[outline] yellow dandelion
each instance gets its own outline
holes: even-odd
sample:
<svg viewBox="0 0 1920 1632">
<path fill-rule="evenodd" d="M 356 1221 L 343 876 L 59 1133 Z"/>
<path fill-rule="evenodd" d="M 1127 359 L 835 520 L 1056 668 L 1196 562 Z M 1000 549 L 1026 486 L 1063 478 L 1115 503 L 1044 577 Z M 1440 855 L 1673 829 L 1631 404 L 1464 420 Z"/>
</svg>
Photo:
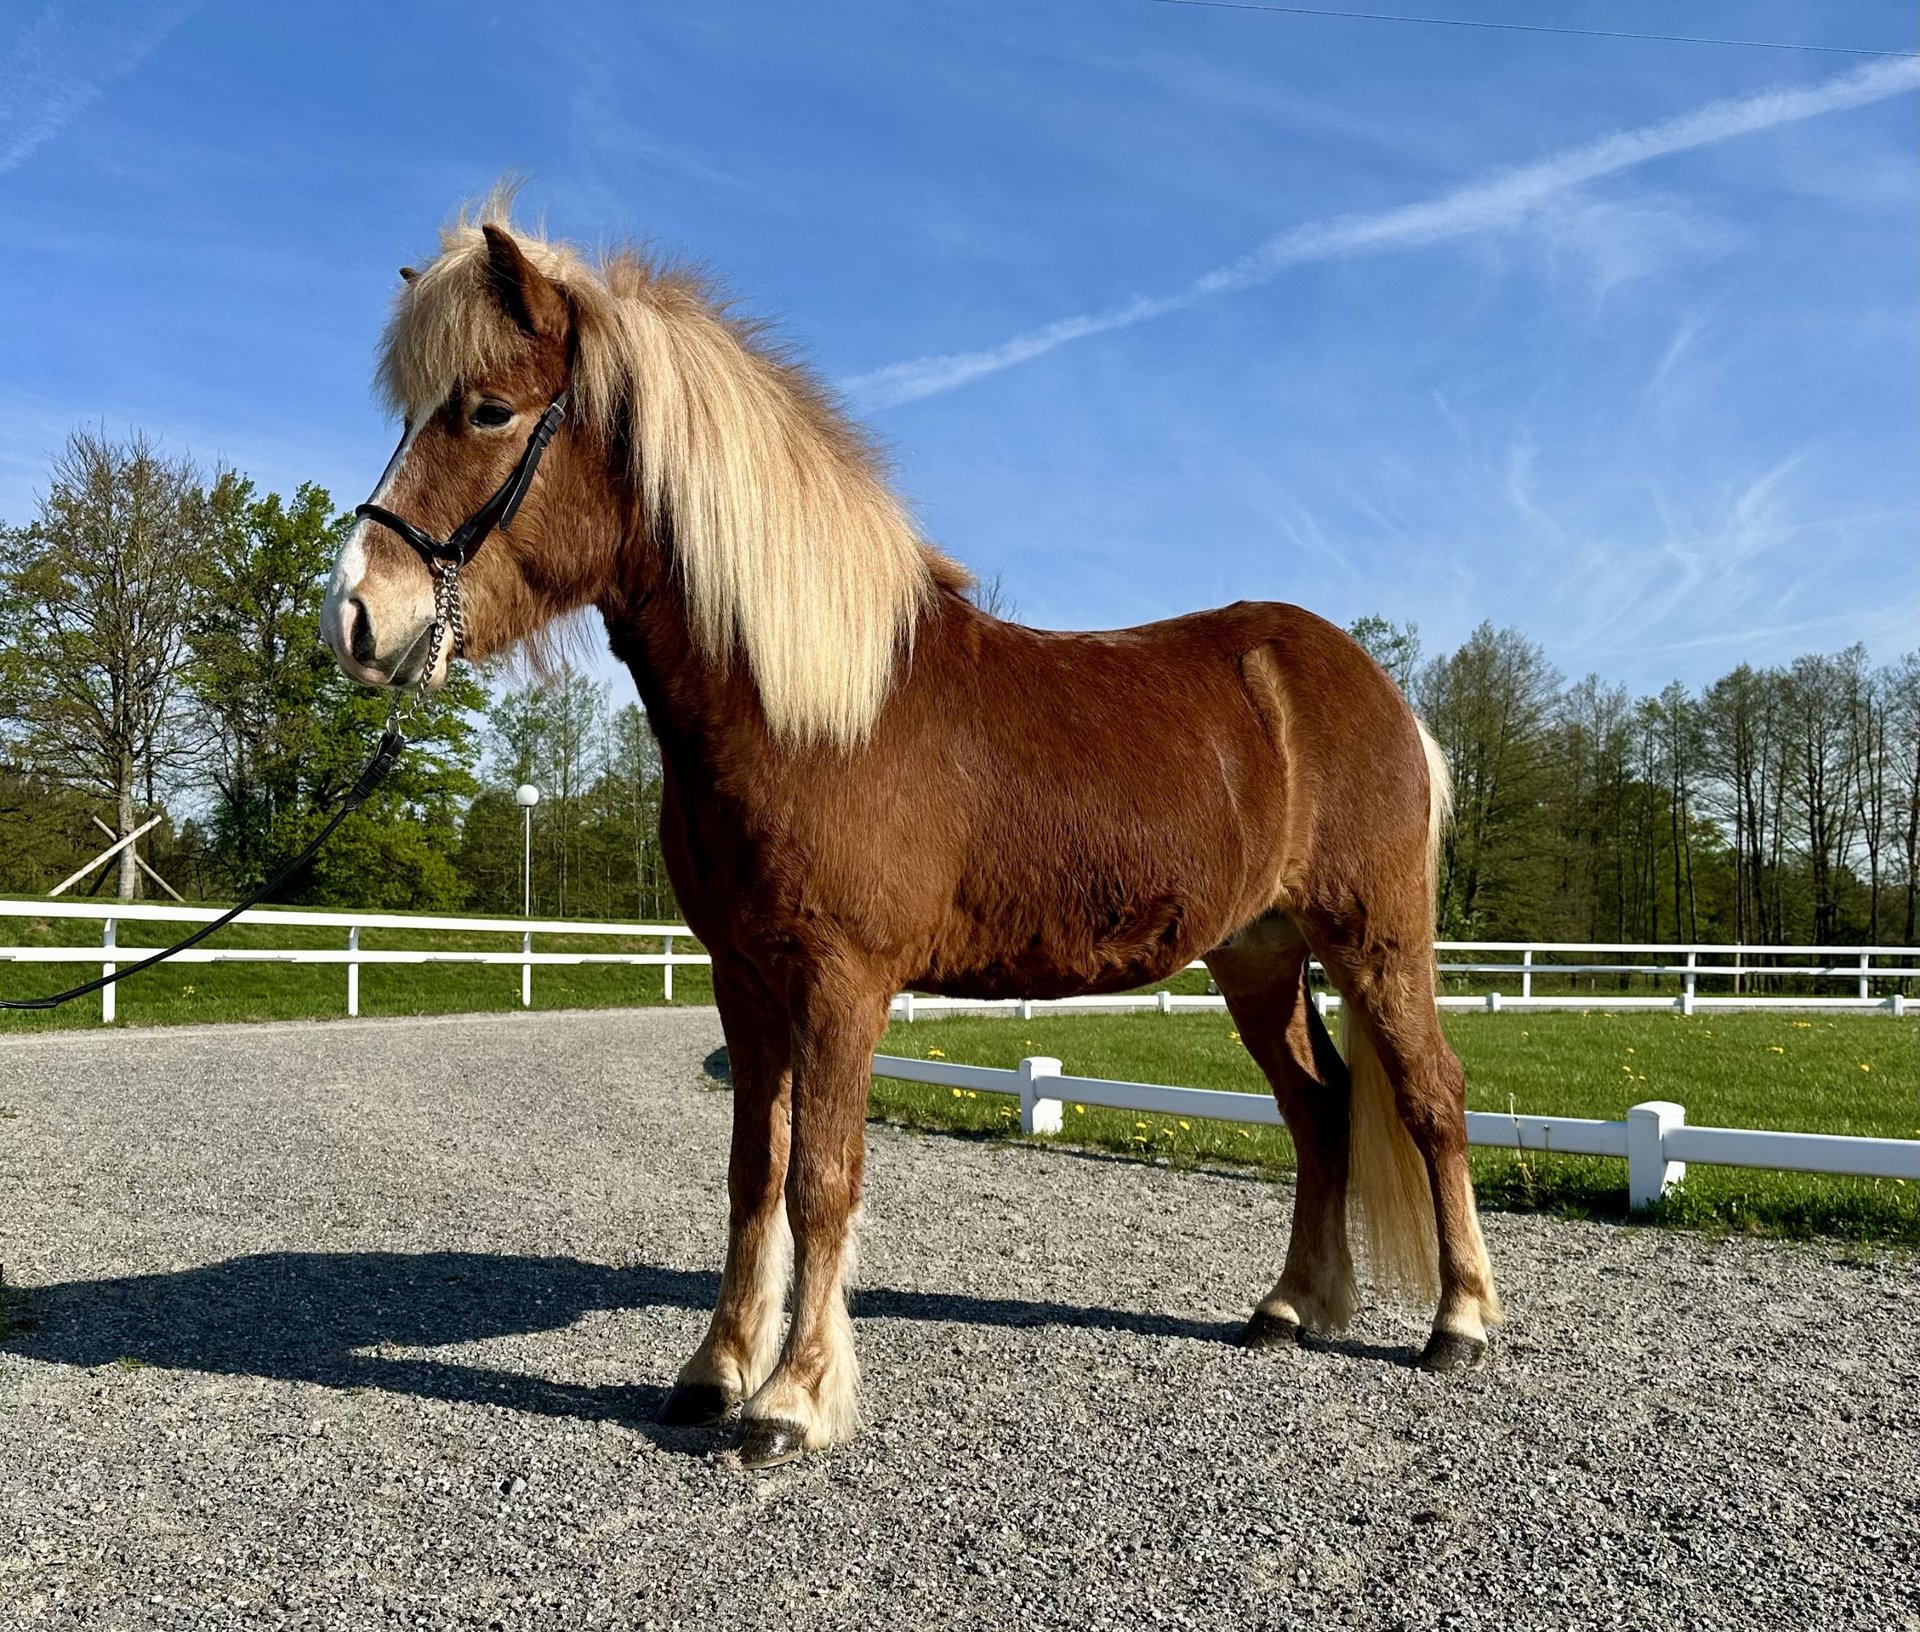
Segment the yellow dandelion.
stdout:
<svg viewBox="0 0 1920 1632">
<path fill-rule="evenodd" d="M 1086 1107 L 1082 1104 L 1075 1104 L 1074 1109 L 1076 1114 L 1081 1115 L 1085 1114 Z"/>
<path fill-rule="evenodd" d="M 1769 1045 L 1769 1051 L 1774 1053 L 1783 1055 L 1786 1051 L 1781 1045 Z"/>
<path fill-rule="evenodd" d="M 1632 1054 L 1636 1052 L 1636 1049 L 1630 1045 L 1626 1049 L 1627 1054 Z"/>
<path fill-rule="evenodd" d="M 963 1097 L 962 1090 L 956 1087 L 951 1090 L 952 1097 L 957 1098 Z"/>
<path fill-rule="evenodd" d="M 927 1057 L 931 1059 L 943 1059 L 947 1057 L 944 1051 L 937 1048 L 929 1048 L 927 1051 Z"/>
<path fill-rule="evenodd" d="M 1144 1130 L 1148 1128 L 1148 1124 L 1143 1121 L 1138 1121 L 1134 1124 L 1135 1130 Z"/>
<path fill-rule="evenodd" d="M 1859 1069 L 1863 1072 L 1871 1072 L 1872 1068 L 1870 1062 L 1860 1062 Z"/>
<path fill-rule="evenodd" d="M 976 1091 L 968 1090 L 965 1093 L 965 1097 L 969 1099 L 977 1099 L 978 1095 Z"/>
<path fill-rule="evenodd" d="M 1190 1123 L 1183 1120 L 1178 1123 L 1181 1130 L 1185 1131 L 1190 1130 Z"/>
<path fill-rule="evenodd" d="M 1241 1041 L 1241 1034 L 1236 1030 L 1229 1032 L 1229 1040 L 1236 1042 Z"/>
<path fill-rule="evenodd" d="M 1812 1023 L 1803 1021 L 1791 1022 L 1793 1029 L 1812 1029 Z"/>
</svg>

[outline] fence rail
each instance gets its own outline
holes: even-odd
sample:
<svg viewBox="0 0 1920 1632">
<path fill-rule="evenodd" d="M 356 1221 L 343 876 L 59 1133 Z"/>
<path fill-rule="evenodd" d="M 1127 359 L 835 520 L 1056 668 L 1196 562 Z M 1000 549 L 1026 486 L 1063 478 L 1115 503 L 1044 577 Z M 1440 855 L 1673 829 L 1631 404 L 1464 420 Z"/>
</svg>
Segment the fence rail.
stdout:
<svg viewBox="0 0 1920 1632">
<path fill-rule="evenodd" d="M 1682 1105 L 1656 1100 L 1631 1107 L 1622 1121 L 1468 1111 L 1467 1134 L 1470 1145 L 1626 1160 L 1630 1206 L 1637 1210 L 1652 1204 L 1684 1177 L 1688 1162 L 1920 1182 L 1920 1140 L 1687 1125 Z M 875 1077 L 1013 1095 L 1019 1100 L 1019 1125 L 1026 1134 L 1062 1132 L 1065 1099 L 1111 1109 L 1270 1126 L 1283 1125 L 1276 1103 L 1265 1095 L 1064 1075 L 1058 1058 L 1031 1056 L 1008 1070 L 890 1056 L 875 1056 Z"/>
<path fill-rule="evenodd" d="M 203 945 L 176 955 L 179 963 L 281 963 L 345 967 L 345 1013 L 356 1017 L 360 1009 L 360 969 L 365 965 L 460 964 L 514 966 L 521 970 L 520 1003 L 530 1007 L 534 967 L 612 964 L 661 968 L 665 1000 L 672 1002 L 674 968 L 711 964 L 706 953 L 675 951 L 675 940 L 693 942 L 692 932 L 684 925 L 376 913 L 255 909 L 239 915 L 234 924 L 256 929 L 264 927 L 331 928 L 345 932 L 345 944 L 338 948 L 301 947 L 229 948 Z M 222 915 L 219 908 L 57 901 L 0 901 L 0 918 L 93 920 L 102 923 L 99 944 L 87 948 L 0 944 L 0 964 L 100 963 L 103 975 L 156 949 L 119 945 L 120 923 L 202 925 Z M 519 949 L 494 951 L 432 948 L 366 949 L 359 944 L 363 929 L 518 936 Z M 542 952 L 532 949 L 534 934 L 661 940 L 661 952 Z M 101 992 L 101 1017 L 104 1024 L 116 1020 L 118 988 L 109 985 Z"/>
<path fill-rule="evenodd" d="M 1471 979 L 1490 989 L 1468 993 L 1443 991 L 1438 1001 L 1445 1010 L 1668 1009 L 1687 1014 L 1709 1009 L 1789 1008 L 1905 1012 L 1905 984 L 1920 977 L 1920 949 L 1901 947 L 1772 946 L 1484 941 L 1438 943 L 1442 978 Z M 339 911 L 253 910 L 235 921 L 253 930 L 278 926 L 339 929 L 340 947 L 198 947 L 179 956 L 189 963 L 260 962 L 344 966 L 346 1013 L 358 1014 L 360 969 L 367 965 L 447 963 L 519 967 L 521 1004 L 530 1006 L 534 968 L 598 963 L 661 968 L 667 1001 L 673 1001 L 673 969 L 710 964 L 704 952 L 676 950 L 676 942 L 697 944 L 685 925 Z M 0 945 L 0 964 L 98 964 L 104 974 L 153 950 L 119 945 L 119 927 L 126 924 L 202 925 L 221 915 L 218 907 L 61 900 L 0 902 L 0 919 L 94 921 L 101 925 L 97 944 L 82 946 Z M 893 1014 L 904 1021 L 946 1012 L 1031 1016 L 1046 1011 L 1155 1009 L 1164 1013 L 1225 1008 L 1222 997 L 1161 991 L 1105 996 L 1045 999 L 978 1000 L 905 993 L 894 1000 Z M 517 950 L 362 949 L 359 937 L 367 930 L 510 935 L 520 938 Z M 659 940 L 660 952 L 535 951 L 534 935 Z M 1852 991 L 1767 993 L 1741 989 L 1747 981 L 1786 978 L 1806 985 L 1844 983 Z M 1597 989 L 1601 978 L 1674 983 L 1672 994 Z M 102 992 L 102 1020 L 116 1019 L 116 987 Z M 1539 991 L 1535 984 L 1590 982 L 1585 991 Z M 1324 1013 L 1339 1008 L 1338 994 L 1319 990 L 1314 998 Z M 1732 991 L 1702 990 L 1714 983 L 1731 985 Z"/>
</svg>

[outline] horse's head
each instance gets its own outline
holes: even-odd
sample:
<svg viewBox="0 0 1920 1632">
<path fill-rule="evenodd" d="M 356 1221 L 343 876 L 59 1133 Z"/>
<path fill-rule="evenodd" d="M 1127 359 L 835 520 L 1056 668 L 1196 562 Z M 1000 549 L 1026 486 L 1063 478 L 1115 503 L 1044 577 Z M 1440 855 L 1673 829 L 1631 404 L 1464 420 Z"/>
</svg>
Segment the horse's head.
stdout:
<svg viewBox="0 0 1920 1632">
<path fill-rule="evenodd" d="M 576 412 L 563 414 L 542 452 L 534 448 L 543 415 L 569 392 L 577 316 L 564 284 L 540 269 L 507 230 L 492 225 L 450 233 L 444 252 L 422 273 L 410 272 L 385 344 L 381 382 L 406 419 L 403 438 L 370 502 L 387 520 L 363 514 L 347 537 L 330 582 L 321 621 L 322 635 L 347 674 L 369 685 L 441 684 L 454 654 L 450 630 L 425 674 L 437 604 L 433 544 L 462 541 L 463 524 L 491 521 L 459 567 L 459 593 L 465 656 L 482 659 L 593 599 L 602 587 L 616 534 L 605 452 Z M 515 477 L 530 475 L 514 504 Z"/>
</svg>

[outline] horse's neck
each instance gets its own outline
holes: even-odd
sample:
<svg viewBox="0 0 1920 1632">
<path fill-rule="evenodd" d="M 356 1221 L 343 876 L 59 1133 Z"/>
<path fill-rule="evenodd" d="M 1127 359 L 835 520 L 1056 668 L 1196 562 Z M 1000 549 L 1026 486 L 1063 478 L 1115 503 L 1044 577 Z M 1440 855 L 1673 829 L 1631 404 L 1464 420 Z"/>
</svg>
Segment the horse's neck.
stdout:
<svg viewBox="0 0 1920 1632">
<path fill-rule="evenodd" d="M 738 759 L 743 748 L 766 742 L 766 726 L 742 657 L 721 663 L 700 650 L 694 639 L 683 587 L 652 546 L 642 546 L 625 553 L 634 565 L 625 583 L 599 603 L 614 656 L 628 667 L 664 756 L 673 766 L 685 786 L 710 782 L 719 763 Z"/>
<path fill-rule="evenodd" d="M 684 788 L 727 787 L 731 799 L 753 804 L 755 787 L 770 775 L 800 772 L 813 751 L 773 741 L 743 654 L 736 649 L 728 660 L 718 660 L 701 650 L 694 639 L 682 584 L 653 548 L 629 550 L 629 580 L 599 602 L 614 656 L 629 668 L 665 758 L 673 764 Z M 948 625 L 981 616 L 958 594 L 941 592 L 925 617 Z M 916 642 L 921 648 L 940 637 L 925 623 Z M 909 666 L 902 663 L 895 685 L 906 682 Z M 841 750 L 822 748 L 817 752 L 837 756 Z"/>
</svg>

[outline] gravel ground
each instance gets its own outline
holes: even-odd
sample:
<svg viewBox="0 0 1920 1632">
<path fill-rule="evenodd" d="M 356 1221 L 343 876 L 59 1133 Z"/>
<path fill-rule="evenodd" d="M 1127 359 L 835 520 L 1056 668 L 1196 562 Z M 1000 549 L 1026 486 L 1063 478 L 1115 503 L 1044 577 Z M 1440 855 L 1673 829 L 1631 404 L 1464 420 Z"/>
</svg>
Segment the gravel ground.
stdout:
<svg viewBox="0 0 1920 1632">
<path fill-rule="evenodd" d="M 858 1324 L 871 1424 L 854 1445 L 764 1477 L 725 1466 L 714 1434 L 658 1430 L 650 1415 L 702 1329 L 720 1255 L 727 1099 L 701 1073 L 720 1036 L 711 1011 L 652 1011 L 58 1035 L 0 1041 L 0 1252 L 19 1297 L 0 1365 L 0 1627 L 1266 1627 L 1920 1627 L 1920 1269 L 1912 1261 L 1504 1215 L 1486 1221 L 1510 1314 L 1485 1372 L 1434 1379 L 1408 1364 L 1425 1331 L 1417 1314 L 1373 1309 L 1343 1343 L 1281 1356 L 1242 1354 L 1227 1341 L 1277 1270 L 1290 1197 L 1264 1181 L 890 1130 L 873 1130 Z"/>
</svg>

